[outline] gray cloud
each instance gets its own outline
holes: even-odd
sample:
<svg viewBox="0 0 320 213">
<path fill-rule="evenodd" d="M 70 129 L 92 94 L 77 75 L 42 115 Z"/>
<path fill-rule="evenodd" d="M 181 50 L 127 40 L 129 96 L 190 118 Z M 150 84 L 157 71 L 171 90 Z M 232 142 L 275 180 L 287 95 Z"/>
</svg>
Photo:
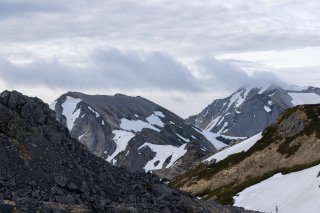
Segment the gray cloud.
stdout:
<svg viewBox="0 0 320 213">
<path fill-rule="evenodd" d="M 92 1 L 77 0 L 63 1 L 47 1 L 31 0 L 27 3 L 14 3 L 29 13 L 17 13 L 13 10 L 9 10 L 12 25 L 0 22 L 1 29 L 0 37 L 1 41 L 22 41 L 29 42 L 54 39 L 71 39 L 75 37 L 85 37 L 94 41 L 100 41 L 116 47 L 126 45 L 135 48 L 142 44 L 151 51 L 157 49 L 175 55 L 191 55 L 212 52 L 216 54 L 233 51 L 244 51 L 297 48 L 308 46 L 320 45 L 320 32 L 318 26 L 320 3 L 315 0 L 308 1 L 296 0 L 262 0 L 241 2 L 232 0 L 223 1 L 206 1 L 202 2 L 192 1 L 186 3 L 182 1 L 149 1 L 145 0 L 137 1 L 124 0 Z M 44 9 L 40 15 L 36 12 L 32 13 L 32 8 L 36 8 L 40 1 L 44 6 L 57 7 L 48 13 Z"/>
<path fill-rule="evenodd" d="M 252 75 L 249 75 L 232 62 L 225 60 L 217 60 L 211 57 L 205 57 L 197 62 L 200 73 L 200 77 L 195 77 L 192 73 L 190 69 L 170 56 L 160 52 L 155 52 L 144 54 L 137 52 L 120 51 L 114 48 L 107 49 L 96 49 L 85 61 L 85 66 L 78 66 L 68 65 L 57 60 L 49 60 L 37 59 L 30 63 L 21 65 L 12 63 L 4 58 L 0 58 L 0 78 L 9 85 L 36 86 L 46 86 L 55 89 L 65 89 L 69 90 L 86 89 L 144 89 L 166 91 L 200 92 L 220 90 L 234 90 L 241 86 L 248 84 L 255 84 L 259 85 L 271 82 L 281 82 L 273 73 L 265 72 L 257 72 Z"/>
<path fill-rule="evenodd" d="M 217 60 L 211 57 L 205 57 L 200 60 L 197 63 L 201 70 L 202 75 L 206 76 L 206 79 L 203 80 L 203 84 L 204 82 L 208 88 L 213 88 L 222 90 L 226 89 L 233 90 L 237 89 L 242 86 L 249 85 L 260 86 L 264 84 L 269 83 L 283 84 L 284 82 L 279 79 L 274 73 L 265 71 L 256 71 L 251 75 L 250 75 L 242 69 L 237 66 L 233 61 L 223 60 Z"/>
<path fill-rule="evenodd" d="M 81 68 L 67 65 L 62 63 L 57 60 L 50 61 L 36 60 L 30 64 L 24 65 L 15 65 L 2 58 L 0 61 L 0 69 L 1 79 L 12 85 L 44 85 L 53 88 L 65 88 L 69 89 L 90 88 L 102 88 L 143 89 L 173 90 L 182 91 L 200 91 L 201 88 L 197 85 L 196 79 L 192 75 L 186 67 L 169 56 L 159 52 L 155 52 L 141 56 L 132 52 L 124 52 L 117 49 L 109 49 L 105 50 L 98 50 L 87 59 L 87 68 Z"/>
</svg>

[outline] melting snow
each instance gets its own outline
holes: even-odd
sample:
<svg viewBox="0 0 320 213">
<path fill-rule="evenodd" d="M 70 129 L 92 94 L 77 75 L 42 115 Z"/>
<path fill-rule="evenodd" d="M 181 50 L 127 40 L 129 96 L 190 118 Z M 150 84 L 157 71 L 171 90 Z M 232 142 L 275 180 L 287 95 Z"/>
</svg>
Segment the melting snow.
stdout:
<svg viewBox="0 0 320 213">
<path fill-rule="evenodd" d="M 155 125 L 162 127 L 164 127 L 164 124 L 159 117 L 154 114 L 153 114 L 147 118 L 146 119 L 150 124 Z"/>
<path fill-rule="evenodd" d="M 203 161 L 211 161 L 212 159 L 216 159 L 217 161 L 218 162 L 224 159 L 233 154 L 243 152 L 241 151 L 246 151 L 252 147 L 257 141 L 261 139 L 262 135 L 261 133 L 260 133 L 256 135 L 239 143 L 221 151 L 206 159 Z"/>
<path fill-rule="evenodd" d="M 262 212 L 277 212 L 276 207 L 279 213 L 308 213 L 319 212 L 320 206 L 319 198 L 320 194 L 319 183 L 320 185 L 320 178 L 317 176 L 320 170 L 320 165 L 286 175 L 277 174 L 270 178 L 246 189 L 238 194 L 240 195 L 235 197 L 235 206 L 243 207 L 250 210 L 254 210 Z"/>
<path fill-rule="evenodd" d="M 165 117 L 163 113 L 159 111 L 155 111 L 154 114 L 155 115 L 159 117 L 165 118 L 163 117 Z"/>
<path fill-rule="evenodd" d="M 221 117 L 222 116 L 220 116 L 216 118 L 211 121 L 209 125 L 205 128 L 205 130 L 209 130 L 210 131 L 215 125 L 216 127 L 216 125 Z"/>
<path fill-rule="evenodd" d="M 122 121 L 121 122 L 120 127 L 125 130 L 129 131 L 140 132 L 145 128 L 149 128 L 159 132 L 161 131 L 157 128 L 153 126 L 149 123 L 139 120 L 129 120 L 124 118 L 120 120 Z"/>
<path fill-rule="evenodd" d="M 88 109 L 96 115 L 96 119 L 97 118 L 100 116 L 99 113 L 97 113 L 94 109 L 89 106 L 88 105 Z"/>
<path fill-rule="evenodd" d="M 77 104 L 82 101 L 81 99 L 77 99 L 69 96 L 67 96 L 65 102 L 61 105 L 63 109 L 62 113 L 66 118 L 67 122 L 67 126 L 69 130 L 72 130 L 75 121 L 78 117 L 80 113 L 80 110 L 78 109 L 75 111 Z"/>
<path fill-rule="evenodd" d="M 207 140 L 211 142 L 217 150 L 219 150 L 224 147 L 225 147 L 229 146 L 220 141 L 216 139 L 216 138 L 220 136 L 219 134 L 214 133 L 207 131 L 199 131 L 198 129 L 194 128 L 194 130 L 195 130 L 201 134 L 206 138 L 207 138 Z"/>
<path fill-rule="evenodd" d="M 294 105 L 311 104 L 315 104 L 320 103 L 320 96 L 315 93 L 287 93 L 293 98 L 292 103 Z"/>
<path fill-rule="evenodd" d="M 113 158 L 117 156 L 120 152 L 125 150 L 127 146 L 129 141 L 136 135 L 131 132 L 129 132 L 121 130 L 114 130 L 111 132 L 115 135 L 113 139 L 113 140 L 116 144 L 116 149 L 112 155 L 107 158 L 107 161 L 110 162 L 114 159 Z M 105 154 L 109 154 L 107 153 L 105 152 Z M 115 163 L 114 161 L 113 163 Z"/>
<path fill-rule="evenodd" d="M 171 167 L 179 158 L 186 154 L 187 150 L 185 150 L 186 146 L 186 143 L 179 147 L 177 147 L 170 145 L 160 145 L 148 143 L 146 143 L 139 147 L 140 150 L 141 148 L 148 146 L 154 153 L 155 151 L 156 155 L 151 161 L 148 161 L 144 168 L 146 172 L 147 171 L 153 170 L 162 169 L 165 160 L 172 155 L 170 163 L 165 167 L 167 168 Z M 154 164 L 156 162 L 159 161 L 159 162 L 156 167 Z"/>
<path fill-rule="evenodd" d="M 228 122 L 224 122 L 224 124 L 223 127 L 219 131 L 218 133 L 222 133 L 222 132 L 225 133 L 229 129 L 225 130 L 225 128 L 227 127 L 228 124 Z M 225 131 L 224 130 L 225 130 Z"/>
<path fill-rule="evenodd" d="M 79 142 L 81 140 L 84 135 L 85 137 L 85 134 L 83 134 L 79 136 L 78 138 Z"/>
<path fill-rule="evenodd" d="M 164 124 L 159 117 L 164 117 L 164 116 L 161 112 L 157 111 L 156 112 L 145 119 L 149 122 L 147 122 L 139 120 L 130 120 L 123 118 L 121 121 L 120 127 L 125 130 L 130 131 L 139 132 L 143 130 L 141 129 L 147 128 L 152 129 L 159 132 L 162 131 L 154 126 L 155 125 L 160 127 L 164 127 Z"/>
<path fill-rule="evenodd" d="M 271 111 L 270 107 L 266 106 L 264 106 L 264 110 L 267 112 L 271 112 Z"/>
</svg>

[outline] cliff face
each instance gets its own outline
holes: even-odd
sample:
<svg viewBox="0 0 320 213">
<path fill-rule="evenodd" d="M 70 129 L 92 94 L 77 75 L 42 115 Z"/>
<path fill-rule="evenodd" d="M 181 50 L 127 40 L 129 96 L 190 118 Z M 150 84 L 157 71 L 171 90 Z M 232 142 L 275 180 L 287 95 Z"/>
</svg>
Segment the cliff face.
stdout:
<svg viewBox="0 0 320 213">
<path fill-rule="evenodd" d="M 263 133 L 263 137 L 258 141 L 247 151 L 232 155 L 221 161 L 215 164 L 207 165 L 203 165 L 177 178 L 173 184 L 185 190 L 201 196 L 206 199 L 214 199 L 224 203 L 233 203 L 233 196 L 246 188 L 262 181 L 280 172 L 284 174 L 308 168 L 320 164 L 320 105 L 303 105 L 284 111 L 276 122 L 266 129 Z"/>
<path fill-rule="evenodd" d="M 231 207 L 220 206 L 214 203 L 208 203 L 197 199 L 193 196 L 162 184 L 158 178 L 152 175 L 143 173 L 129 173 L 125 170 L 111 165 L 101 158 L 95 156 L 83 145 L 71 137 L 67 129 L 56 120 L 55 113 L 39 99 L 26 97 L 19 93 L 6 91 L 0 94 L 0 212 L 126 212 L 242 212 L 243 210 Z"/>
</svg>

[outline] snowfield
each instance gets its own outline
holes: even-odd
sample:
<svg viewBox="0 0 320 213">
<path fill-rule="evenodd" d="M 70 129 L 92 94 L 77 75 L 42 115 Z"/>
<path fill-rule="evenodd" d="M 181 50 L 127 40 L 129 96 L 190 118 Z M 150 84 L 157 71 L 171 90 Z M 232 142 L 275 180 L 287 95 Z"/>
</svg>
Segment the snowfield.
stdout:
<svg viewBox="0 0 320 213">
<path fill-rule="evenodd" d="M 218 162 L 224 159 L 233 154 L 243 152 L 241 151 L 246 151 L 252 147 L 256 142 L 262 138 L 262 133 L 260 133 L 239 143 L 223 150 L 219 152 L 204 160 L 203 162 L 208 162 L 214 159 L 216 159 L 216 162 Z"/>
<path fill-rule="evenodd" d="M 235 206 L 243 207 L 249 210 L 254 210 L 262 212 L 294 213 L 316 213 L 320 212 L 320 204 L 319 200 L 320 196 L 320 177 L 317 178 L 320 169 L 320 165 L 297 172 L 288 174 L 287 175 L 277 174 L 270 178 L 258 184 L 252 186 L 239 193 L 239 195 L 234 197 L 235 201 Z"/>
</svg>

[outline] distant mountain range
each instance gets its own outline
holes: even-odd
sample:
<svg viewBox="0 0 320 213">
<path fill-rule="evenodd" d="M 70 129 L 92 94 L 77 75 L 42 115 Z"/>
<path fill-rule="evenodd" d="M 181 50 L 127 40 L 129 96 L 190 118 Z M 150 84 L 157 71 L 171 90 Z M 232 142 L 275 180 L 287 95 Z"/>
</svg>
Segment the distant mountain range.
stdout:
<svg viewBox="0 0 320 213">
<path fill-rule="evenodd" d="M 183 157 L 184 161 L 179 163 L 179 171 L 183 172 L 200 162 L 206 157 L 216 152 L 227 145 L 217 139 L 226 141 L 230 140 L 213 133 L 203 131 L 188 124 L 181 118 L 168 110 L 148 100 L 141 97 L 132 97 L 119 94 L 114 96 L 98 95 L 88 95 L 76 92 L 69 92 L 58 98 L 50 107 L 56 111 L 57 119 L 70 130 L 71 136 L 87 146 L 91 152 L 105 159 L 112 164 L 125 168 L 131 171 L 145 170 L 145 171 L 162 169 L 171 167 L 179 159 Z"/>
<path fill-rule="evenodd" d="M 197 115 L 189 117 L 186 121 L 191 124 L 201 129 L 212 132 L 227 135 L 241 137 L 250 137 L 259 133 L 276 120 L 280 113 L 287 109 L 297 105 L 306 104 L 313 104 L 320 103 L 320 88 L 312 87 L 283 86 L 272 84 L 266 84 L 262 86 L 247 86 L 241 88 L 227 98 L 219 99 L 215 100 L 201 112 Z"/>
</svg>

